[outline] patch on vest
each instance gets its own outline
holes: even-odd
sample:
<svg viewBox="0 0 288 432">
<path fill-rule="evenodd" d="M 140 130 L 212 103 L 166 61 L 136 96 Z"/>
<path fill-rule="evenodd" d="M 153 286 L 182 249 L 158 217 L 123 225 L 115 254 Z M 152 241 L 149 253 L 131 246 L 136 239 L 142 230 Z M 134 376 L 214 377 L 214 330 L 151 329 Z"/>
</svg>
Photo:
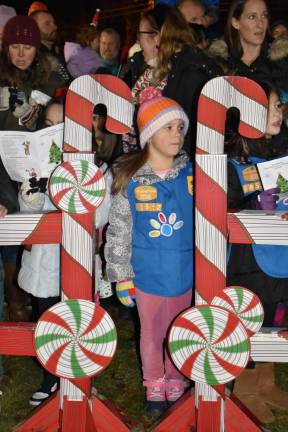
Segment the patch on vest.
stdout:
<svg viewBox="0 0 288 432">
<path fill-rule="evenodd" d="M 135 197 L 138 201 L 151 201 L 156 199 L 157 197 L 157 190 L 156 188 L 152 186 L 145 185 L 143 186 L 138 186 L 134 189 L 134 193 Z"/>
<path fill-rule="evenodd" d="M 242 171 L 243 179 L 246 181 L 250 182 L 254 182 L 259 181 L 259 176 L 257 170 L 255 166 L 252 166 L 247 168 Z"/>
<path fill-rule="evenodd" d="M 162 210 L 162 204 L 160 203 L 136 203 L 136 211 L 143 212 L 158 212 Z"/>
<path fill-rule="evenodd" d="M 160 212 L 158 215 L 158 220 L 154 219 L 150 219 L 150 225 L 155 229 L 149 232 L 149 237 L 155 238 L 156 237 L 162 236 L 167 237 L 171 237 L 174 231 L 179 230 L 184 224 L 183 220 L 177 221 L 177 217 L 176 213 L 171 213 L 167 219 L 166 215 L 164 213 Z"/>
<path fill-rule="evenodd" d="M 193 195 L 193 176 L 187 176 L 188 194 L 189 193 L 191 195 Z"/>
</svg>

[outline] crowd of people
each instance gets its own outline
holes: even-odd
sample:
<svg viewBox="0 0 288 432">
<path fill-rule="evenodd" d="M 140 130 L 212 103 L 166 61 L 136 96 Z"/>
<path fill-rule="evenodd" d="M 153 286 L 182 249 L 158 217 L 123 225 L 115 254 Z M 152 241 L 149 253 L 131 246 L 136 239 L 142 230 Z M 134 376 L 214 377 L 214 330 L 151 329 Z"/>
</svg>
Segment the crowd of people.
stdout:
<svg viewBox="0 0 288 432">
<path fill-rule="evenodd" d="M 43 2 L 34 2 L 26 15 L 18 15 L 14 9 L 5 5 L 0 6 L 1 57 L 0 62 L 0 131 L 36 130 L 63 122 L 66 92 L 72 79 L 90 73 L 109 74 L 120 78 L 130 87 L 134 109 L 134 118 L 130 132 L 118 137 L 105 128 L 107 113 L 105 105 L 96 105 L 90 122 L 93 126 L 92 149 L 95 153 L 95 161 L 105 175 L 109 185 L 101 215 L 97 215 L 97 277 L 96 286 L 102 307 L 108 306 L 104 299 L 117 297 L 123 305 L 136 310 L 140 321 L 140 350 L 143 384 L 146 389 L 146 412 L 153 415 L 160 414 L 183 395 L 188 384 L 172 362 L 163 344 L 170 324 L 177 314 L 193 304 L 193 237 L 193 164 L 195 158 L 198 98 L 205 83 L 218 76 L 235 75 L 253 79 L 265 90 L 269 104 L 266 134 L 260 139 L 247 139 L 238 134 L 238 113 L 229 113 L 226 124 L 225 151 L 228 156 L 228 207 L 232 209 L 286 210 L 286 201 L 279 198 L 279 189 L 263 190 L 256 167 L 257 163 L 288 155 L 288 24 L 284 19 L 270 23 L 268 7 L 265 0 L 232 0 L 224 31 L 219 24 L 219 1 L 180 0 L 175 6 L 163 1 L 142 13 L 139 20 L 135 44 L 128 49 L 117 30 L 94 22 L 76 30 L 74 40 L 65 42 L 62 50 L 57 43 L 57 26 L 52 13 Z M 44 311 L 59 300 L 59 245 L 33 245 L 28 251 L 18 246 L 1 246 L 0 319 L 6 299 L 9 320 L 16 321 L 28 320 L 28 301 L 32 306 L 32 319 L 37 320 Z M 227 285 L 244 286 L 259 296 L 264 308 L 264 326 L 283 326 L 288 293 L 287 246 L 268 246 L 232 245 L 227 266 Z M 288 394 L 275 385 L 273 363 L 250 363 L 234 384 L 234 393 L 249 410 L 264 424 L 273 423 L 274 417 L 271 405 L 288 411 Z M 16 211 L 39 211 L 53 208 L 47 192 L 47 179 L 39 179 L 36 185 L 28 179 L 21 184 L 13 183 L 0 160 L 0 217 Z M 58 388 L 57 378 L 44 370 L 43 383 L 30 399 L 31 405 L 38 406 Z M 0 382 L 5 373 L 0 368 Z"/>
</svg>

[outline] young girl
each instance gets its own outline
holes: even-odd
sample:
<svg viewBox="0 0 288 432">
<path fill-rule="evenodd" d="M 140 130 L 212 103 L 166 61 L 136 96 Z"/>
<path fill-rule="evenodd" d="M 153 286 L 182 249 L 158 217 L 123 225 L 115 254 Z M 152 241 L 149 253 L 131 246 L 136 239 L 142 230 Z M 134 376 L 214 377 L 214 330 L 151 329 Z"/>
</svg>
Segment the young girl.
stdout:
<svg viewBox="0 0 288 432">
<path fill-rule="evenodd" d="M 259 140 L 249 140 L 237 135 L 228 143 L 227 150 L 229 158 L 228 171 L 228 207 L 232 209 L 254 209 L 271 211 L 288 209 L 286 204 L 279 199 L 279 189 L 275 188 L 263 191 L 255 164 L 287 154 L 288 150 L 288 144 L 287 135 L 279 134 L 282 122 L 282 113 L 279 98 L 276 91 L 268 88 L 269 104 L 267 128 L 265 137 Z M 288 300 L 288 270 L 287 266 L 288 252 L 288 246 L 251 245 L 233 245 L 228 265 L 227 278 L 227 285 L 237 285 L 245 287 L 256 293 L 259 297 L 264 307 L 264 326 L 272 327 L 277 304 Z M 273 363 L 258 363 L 255 368 L 246 369 L 236 381 L 234 388 L 234 394 L 264 423 L 273 423 L 274 417 L 267 404 L 288 410 L 288 394 L 281 390 L 275 385 Z"/>
<path fill-rule="evenodd" d="M 144 384 L 146 388 L 147 412 L 153 414 L 161 414 L 166 406 L 166 400 L 171 403 L 178 399 L 183 393 L 185 385 L 183 378 L 171 361 L 166 351 L 163 358 L 163 343 L 172 320 L 183 310 L 191 305 L 193 274 L 193 229 L 192 167 L 185 152 L 181 151 L 189 123 L 188 119 L 182 108 L 173 100 L 162 97 L 157 97 L 143 103 L 140 107 L 137 120 L 140 136 L 141 151 L 121 157 L 115 168 L 115 177 L 112 187 L 113 200 L 110 212 L 105 253 L 109 281 L 117 281 L 116 290 L 120 301 L 127 306 L 133 306 L 135 296 L 141 323 L 140 349 Z"/>
</svg>

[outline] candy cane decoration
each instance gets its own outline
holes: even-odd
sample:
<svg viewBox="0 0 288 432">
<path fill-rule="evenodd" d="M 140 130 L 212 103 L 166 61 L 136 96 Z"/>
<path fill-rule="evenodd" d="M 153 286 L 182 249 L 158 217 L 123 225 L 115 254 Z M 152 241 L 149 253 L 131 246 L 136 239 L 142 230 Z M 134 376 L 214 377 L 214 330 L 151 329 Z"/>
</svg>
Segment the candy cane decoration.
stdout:
<svg viewBox="0 0 288 432">
<path fill-rule="evenodd" d="M 213 79 L 204 86 L 199 99 L 198 112 L 196 171 L 196 186 L 198 192 L 196 196 L 196 269 L 201 269 L 196 274 L 196 288 L 197 292 L 196 299 L 198 303 L 210 302 L 218 290 L 225 288 L 226 268 L 227 210 L 227 158 L 223 155 L 224 147 L 224 139 L 226 115 L 229 108 L 238 108 L 240 112 L 239 133 L 247 137 L 256 138 L 262 137 L 266 127 L 266 114 L 268 103 L 266 95 L 262 88 L 253 81 L 243 77 L 222 77 Z M 208 200 L 204 191 L 210 191 Z M 212 158 L 205 155 L 213 154 Z"/>
<path fill-rule="evenodd" d="M 110 75 L 95 74 L 97 75 L 84 75 L 74 80 L 70 85 L 66 100 L 66 105 L 64 139 L 64 150 L 67 152 L 80 152 L 91 151 L 92 133 L 92 115 L 95 104 L 104 104 L 107 109 L 106 129 L 113 133 L 120 134 L 127 133 L 130 129 L 132 123 L 133 109 L 131 102 L 131 92 L 127 85 L 121 80 Z"/>
<path fill-rule="evenodd" d="M 227 157 L 223 155 L 226 114 L 229 108 L 239 108 L 240 114 L 239 133 L 247 137 L 254 138 L 260 138 L 266 130 L 267 109 L 268 103 L 266 95 L 262 88 L 253 81 L 240 77 L 221 77 L 209 81 L 204 87 L 199 98 L 198 113 L 195 184 L 196 194 L 196 204 L 195 219 L 196 233 L 195 237 L 196 249 L 195 254 L 196 280 L 196 304 L 210 303 L 218 292 L 224 289 L 226 284 L 227 217 Z M 211 388 L 205 384 L 196 384 L 196 404 L 200 402 L 198 416 L 202 417 L 206 409 L 212 410 L 210 416 L 203 418 L 198 430 L 204 432 L 212 420 L 216 432 L 224 431 L 224 400 L 218 397 L 220 393 L 224 397 L 224 389 L 218 389 L 219 394 L 211 392 Z M 219 320 L 215 325 L 221 325 Z"/>
<path fill-rule="evenodd" d="M 65 118 L 64 141 L 64 163 L 54 172 L 49 184 L 50 191 L 55 204 L 59 206 L 65 211 L 62 215 L 62 239 L 61 258 L 63 271 L 61 272 L 62 300 L 75 299 L 92 300 L 93 289 L 94 239 L 94 211 L 104 196 L 104 188 L 102 174 L 90 164 L 95 160 L 92 151 L 92 115 L 94 106 L 100 103 L 105 104 L 107 108 L 107 115 L 106 128 L 115 133 L 123 133 L 129 131 L 132 121 L 132 107 L 130 90 L 126 84 L 119 79 L 109 75 L 80 76 L 73 81 L 67 93 Z M 69 424 L 68 410 L 64 409 L 65 400 L 82 400 L 91 395 L 91 379 L 78 379 L 76 381 L 61 379 L 60 394 L 61 405 L 65 416 L 64 423 Z"/>
</svg>

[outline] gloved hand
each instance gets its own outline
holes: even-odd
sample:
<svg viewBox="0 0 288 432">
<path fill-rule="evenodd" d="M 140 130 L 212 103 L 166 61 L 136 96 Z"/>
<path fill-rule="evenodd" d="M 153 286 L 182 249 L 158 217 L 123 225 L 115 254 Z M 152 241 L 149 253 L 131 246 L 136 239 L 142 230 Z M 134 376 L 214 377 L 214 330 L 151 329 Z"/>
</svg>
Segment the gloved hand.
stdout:
<svg viewBox="0 0 288 432">
<path fill-rule="evenodd" d="M 133 299 L 135 299 L 135 288 L 133 282 L 128 280 L 123 280 L 125 281 L 121 281 L 117 282 L 116 287 L 116 293 L 119 300 L 124 306 L 130 307 L 134 307 L 135 303 Z"/>
<path fill-rule="evenodd" d="M 21 124 L 25 126 L 29 129 L 33 130 L 37 120 L 40 109 L 40 107 L 33 99 L 27 100 L 24 91 L 17 91 L 17 89 L 11 88 L 9 89 L 10 93 L 9 106 L 14 116 L 20 120 Z"/>
<path fill-rule="evenodd" d="M 263 191 L 257 196 L 256 207 L 257 210 L 268 210 L 273 211 L 275 210 L 277 206 L 277 202 L 280 196 L 276 195 L 280 192 L 280 188 L 272 188 L 267 190 Z"/>
<path fill-rule="evenodd" d="M 45 197 L 43 193 L 41 193 L 39 187 L 34 187 L 30 184 L 32 179 L 25 179 L 20 188 L 20 194 L 22 199 L 26 205 L 34 210 L 40 210 L 43 208 Z"/>
<path fill-rule="evenodd" d="M 6 85 L 6 87 L 0 87 L 0 111 L 5 111 L 9 109 L 9 102 L 10 94 L 9 89 Z"/>
</svg>

